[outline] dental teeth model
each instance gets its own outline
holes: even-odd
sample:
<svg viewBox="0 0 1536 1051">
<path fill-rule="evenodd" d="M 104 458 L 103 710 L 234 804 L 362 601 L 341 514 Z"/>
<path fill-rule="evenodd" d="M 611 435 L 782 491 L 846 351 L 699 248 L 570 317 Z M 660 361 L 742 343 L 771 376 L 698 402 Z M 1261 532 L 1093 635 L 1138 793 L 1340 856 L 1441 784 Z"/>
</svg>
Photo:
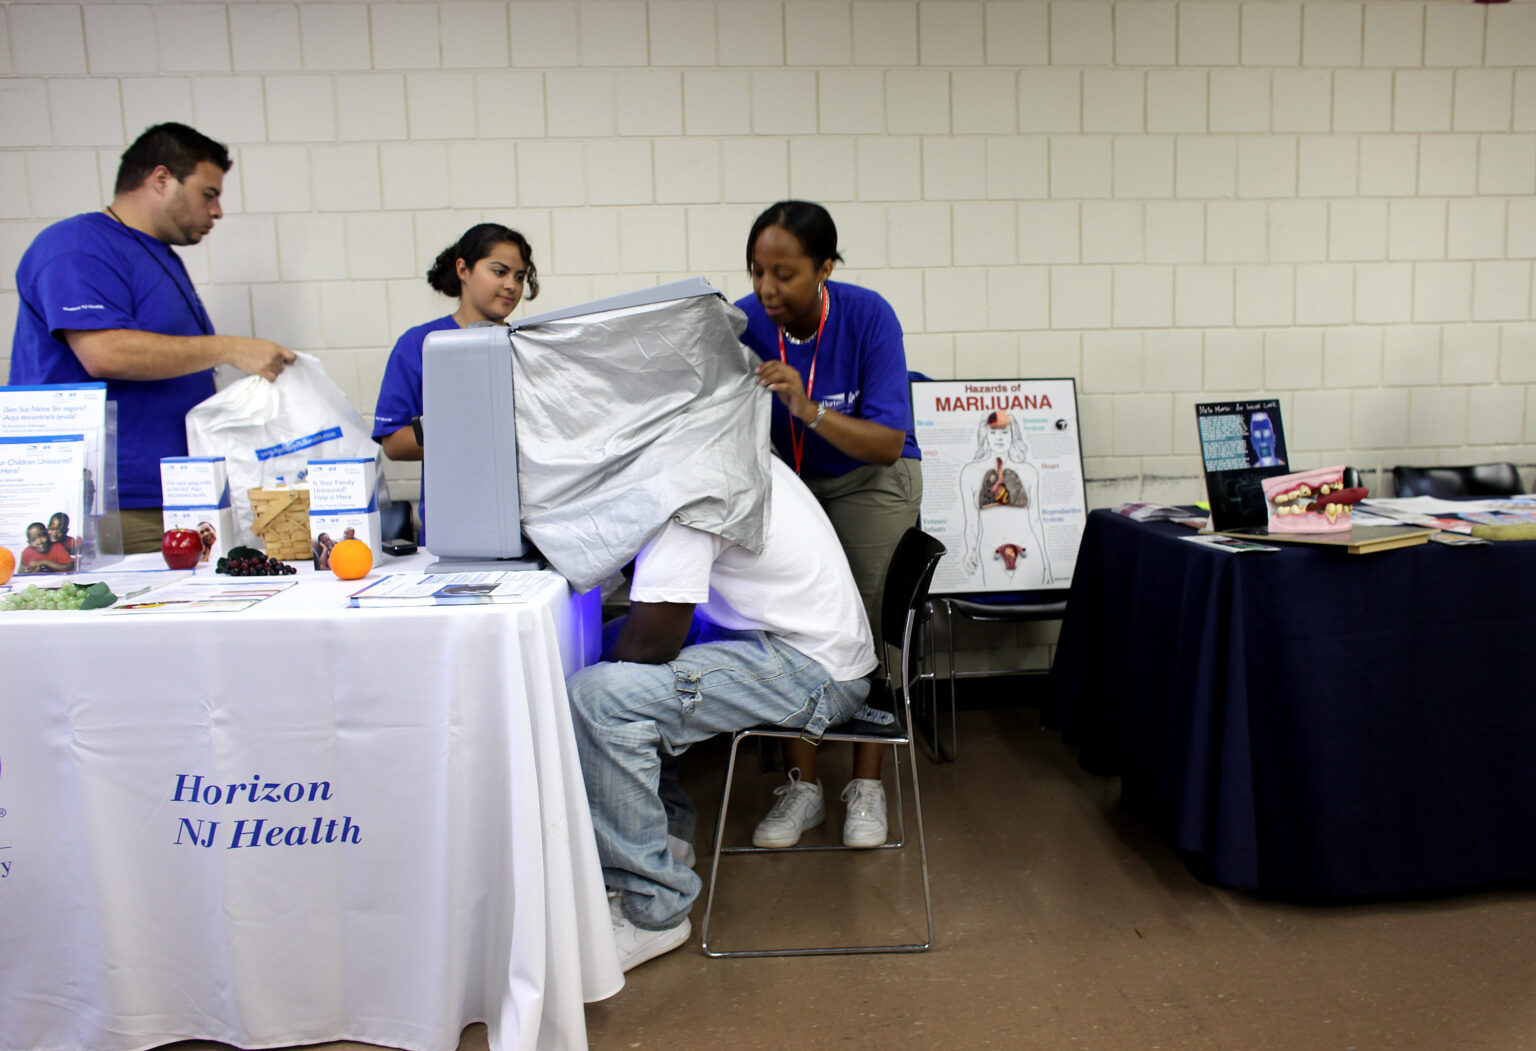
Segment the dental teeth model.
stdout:
<svg viewBox="0 0 1536 1051">
<path fill-rule="evenodd" d="M 1269 518 L 1268 527 L 1271 532 L 1318 532 L 1347 531 L 1351 526 L 1352 506 L 1369 495 L 1365 487 L 1344 488 L 1342 479 L 1344 467 L 1338 466 L 1263 479 L 1262 484 L 1268 507 Z"/>
</svg>

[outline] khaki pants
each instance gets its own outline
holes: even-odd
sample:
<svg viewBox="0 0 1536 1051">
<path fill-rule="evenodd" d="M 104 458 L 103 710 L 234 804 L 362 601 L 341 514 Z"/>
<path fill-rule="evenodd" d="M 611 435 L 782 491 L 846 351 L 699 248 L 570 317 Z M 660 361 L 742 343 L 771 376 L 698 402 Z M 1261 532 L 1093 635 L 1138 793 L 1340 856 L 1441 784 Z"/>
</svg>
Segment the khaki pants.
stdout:
<svg viewBox="0 0 1536 1051">
<path fill-rule="evenodd" d="M 157 507 L 120 510 L 124 554 L 147 553 L 157 553 L 161 551 L 161 541 L 164 530 L 162 508 Z"/>
<path fill-rule="evenodd" d="M 838 477 L 805 478 L 807 485 L 825 510 L 845 551 L 868 616 L 883 669 L 885 652 L 882 640 L 881 607 L 886 573 L 894 550 L 907 529 L 918 524 L 923 487 L 920 460 L 904 458 L 889 466 L 865 465 Z"/>
</svg>

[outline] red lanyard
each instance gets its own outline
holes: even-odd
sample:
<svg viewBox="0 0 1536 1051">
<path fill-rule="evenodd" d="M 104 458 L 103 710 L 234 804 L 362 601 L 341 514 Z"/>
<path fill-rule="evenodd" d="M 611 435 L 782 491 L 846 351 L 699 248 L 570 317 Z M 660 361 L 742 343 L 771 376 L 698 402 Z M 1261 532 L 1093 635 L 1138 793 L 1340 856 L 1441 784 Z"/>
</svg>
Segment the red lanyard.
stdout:
<svg viewBox="0 0 1536 1051">
<path fill-rule="evenodd" d="M 816 371 L 816 363 L 820 339 L 828 316 L 829 294 L 823 283 L 821 309 L 806 386 L 806 397 L 812 400 Z M 797 430 L 795 417 L 790 417 L 791 440 L 797 475 L 801 473 L 801 467 L 805 436 L 805 426 L 802 422 Z M 785 348 L 785 335 L 783 326 L 779 326 L 778 345 L 781 362 L 787 363 Z"/>
</svg>

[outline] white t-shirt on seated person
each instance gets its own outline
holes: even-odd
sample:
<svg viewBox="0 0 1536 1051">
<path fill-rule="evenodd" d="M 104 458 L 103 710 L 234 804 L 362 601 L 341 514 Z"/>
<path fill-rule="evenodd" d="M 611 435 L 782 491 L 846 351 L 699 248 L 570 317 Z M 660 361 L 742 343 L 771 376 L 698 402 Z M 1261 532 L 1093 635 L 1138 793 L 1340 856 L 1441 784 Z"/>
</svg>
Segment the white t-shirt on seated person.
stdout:
<svg viewBox="0 0 1536 1051">
<path fill-rule="evenodd" d="M 877 666 L 867 617 L 841 545 L 825 513 L 801 480 L 777 457 L 772 457 L 772 496 L 763 552 L 758 555 L 706 532 L 670 521 L 639 553 L 629 591 L 631 601 L 694 603 L 700 615 L 724 629 L 766 631 L 821 664 L 838 681 L 864 677 Z"/>
</svg>

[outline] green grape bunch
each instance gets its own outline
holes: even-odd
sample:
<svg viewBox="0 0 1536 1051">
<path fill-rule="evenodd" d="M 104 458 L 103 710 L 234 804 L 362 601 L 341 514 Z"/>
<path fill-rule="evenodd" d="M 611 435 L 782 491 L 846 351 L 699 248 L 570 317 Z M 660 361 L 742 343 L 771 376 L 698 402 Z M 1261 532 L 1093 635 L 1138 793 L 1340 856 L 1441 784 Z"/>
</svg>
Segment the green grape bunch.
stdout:
<svg viewBox="0 0 1536 1051">
<path fill-rule="evenodd" d="M 0 610 L 6 611 L 29 610 L 88 610 L 109 606 L 118 599 L 103 582 L 81 585 L 66 581 L 57 588 L 41 588 L 35 585 L 28 585 L 25 589 L 13 592 L 0 601 Z"/>
</svg>

